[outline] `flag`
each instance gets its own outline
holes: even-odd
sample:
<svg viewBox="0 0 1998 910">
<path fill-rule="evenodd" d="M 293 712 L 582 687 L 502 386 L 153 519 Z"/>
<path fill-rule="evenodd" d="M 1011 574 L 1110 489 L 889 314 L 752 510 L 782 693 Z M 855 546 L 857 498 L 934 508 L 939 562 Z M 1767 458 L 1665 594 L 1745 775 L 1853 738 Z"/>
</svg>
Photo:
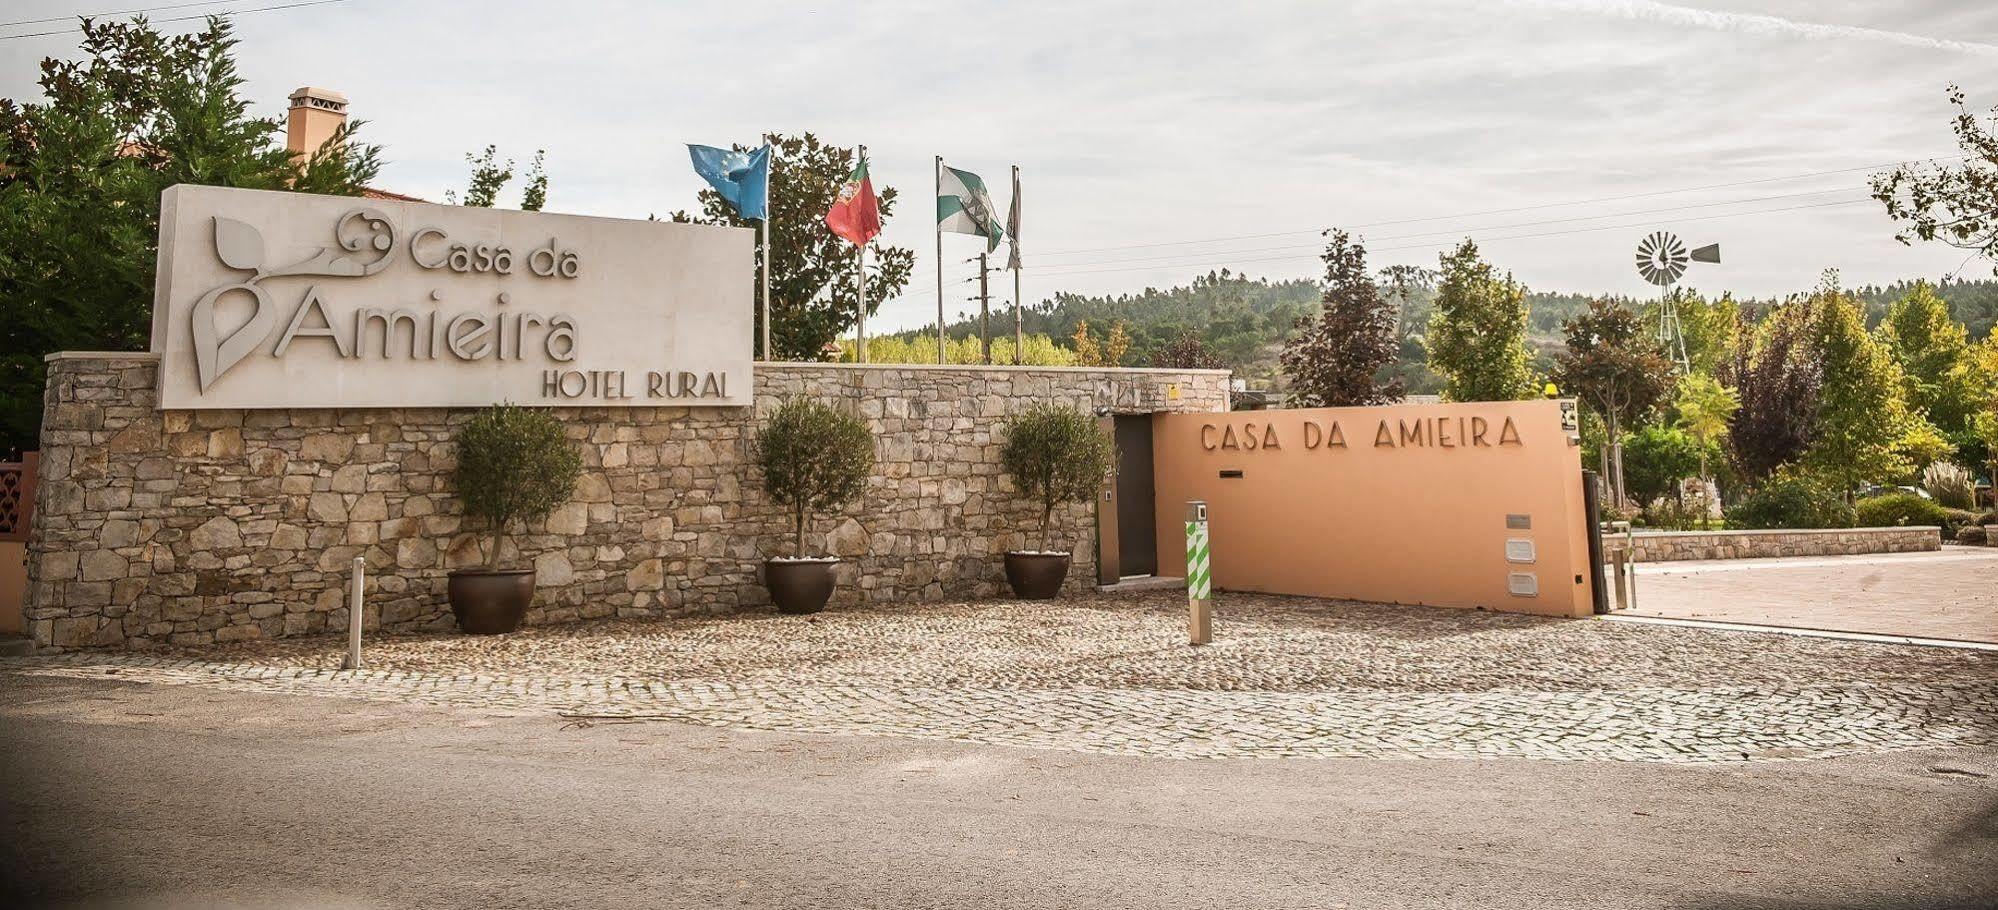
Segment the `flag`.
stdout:
<svg viewBox="0 0 1998 910">
<path fill-rule="evenodd" d="M 1021 198 L 1017 167 L 1015 167 L 1012 176 L 1012 195 L 1007 222 L 1006 232 L 1010 241 L 1009 256 L 1006 269 L 1018 271 L 1022 267 L 1019 244 L 1021 220 Z"/>
<path fill-rule="evenodd" d="M 826 225 L 837 235 L 858 246 L 863 246 L 881 231 L 877 197 L 869 173 L 864 150 L 859 156 L 858 165 L 840 189 L 834 203 L 825 216 Z"/>
<path fill-rule="evenodd" d="M 766 145 L 754 151 L 744 151 L 689 144 L 689 150 L 693 168 L 745 219 L 761 219 L 766 218 L 771 147 Z"/>
<path fill-rule="evenodd" d="M 1004 229 L 997 221 L 995 209 L 982 179 L 972 173 L 945 166 L 943 171 L 937 205 L 938 229 L 942 231 L 979 235 L 986 238 L 988 252 L 996 248 L 1004 234 Z"/>
</svg>

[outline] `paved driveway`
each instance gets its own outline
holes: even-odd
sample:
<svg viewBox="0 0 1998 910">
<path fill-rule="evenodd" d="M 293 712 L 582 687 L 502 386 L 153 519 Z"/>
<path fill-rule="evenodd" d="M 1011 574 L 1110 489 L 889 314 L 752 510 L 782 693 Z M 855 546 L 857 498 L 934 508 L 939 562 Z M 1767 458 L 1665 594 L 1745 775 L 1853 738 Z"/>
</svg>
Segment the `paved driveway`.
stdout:
<svg viewBox="0 0 1998 910">
<path fill-rule="evenodd" d="M 1998 548 L 1948 547 L 1940 551 L 1856 556 L 1666 562 L 1639 566 L 1637 615 L 1994 643 L 1998 643 Z"/>
</svg>

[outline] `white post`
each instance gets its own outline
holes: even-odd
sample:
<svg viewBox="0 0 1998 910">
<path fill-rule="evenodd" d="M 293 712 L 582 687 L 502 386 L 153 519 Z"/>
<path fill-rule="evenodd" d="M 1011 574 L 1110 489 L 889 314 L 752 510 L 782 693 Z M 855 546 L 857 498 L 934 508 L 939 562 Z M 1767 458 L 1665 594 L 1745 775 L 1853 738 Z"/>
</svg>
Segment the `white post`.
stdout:
<svg viewBox="0 0 1998 910">
<path fill-rule="evenodd" d="M 1021 304 L 1021 272 L 1023 268 L 1023 264 L 1014 267 L 1015 331 L 1014 365 L 1023 365 L 1023 322 Z M 1013 189 L 1015 198 L 1014 205 L 1018 207 L 1019 185 L 1019 169 L 1016 165 L 1012 167 Z M 1012 241 L 1017 253 L 1018 238 L 1014 237 Z"/>
<path fill-rule="evenodd" d="M 366 563 L 364 557 L 354 557 L 348 598 L 349 620 L 349 645 L 342 669 L 355 670 L 362 668 L 361 646 L 364 620 L 364 584 Z"/>
<path fill-rule="evenodd" d="M 856 362 L 867 363 L 866 348 L 867 341 L 865 324 L 867 312 L 867 298 L 865 284 L 865 257 L 866 245 L 861 243 L 857 255 L 857 284 L 859 307 L 856 332 Z"/>
<path fill-rule="evenodd" d="M 762 263 L 761 289 L 762 333 L 761 337 L 762 349 L 761 359 L 766 362 L 772 362 L 771 343 L 771 317 L 769 281 L 773 266 L 770 249 L 770 214 L 766 200 L 765 216 L 762 220 L 761 229 Z"/>
</svg>

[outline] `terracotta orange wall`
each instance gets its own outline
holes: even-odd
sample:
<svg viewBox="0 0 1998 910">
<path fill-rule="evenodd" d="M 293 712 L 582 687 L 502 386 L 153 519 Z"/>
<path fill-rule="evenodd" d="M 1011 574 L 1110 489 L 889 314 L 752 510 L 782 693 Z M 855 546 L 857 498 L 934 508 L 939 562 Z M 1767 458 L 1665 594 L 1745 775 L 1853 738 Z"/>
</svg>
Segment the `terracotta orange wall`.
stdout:
<svg viewBox="0 0 1998 910">
<path fill-rule="evenodd" d="M 1563 431 L 1558 401 L 1540 401 L 1156 415 L 1154 454 L 1161 573 L 1178 575 L 1184 565 L 1184 503 L 1190 499 L 1209 503 L 1212 579 L 1220 589 L 1573 616 L 1592 613 L 1579 451 Z M 1538 560 L 1529 566 L 1506 561 L 1507 538 L 1531 538 Z M 1538 575 L 1538 597 L 1510 595 L 1507 576 L 1517 570 Z M 1531 530 L 1508 530 L 1507 514 L 1531 515 Z M 1326 442 L 1335 422 L 1346 445 Z M 1384 424 L 1393 444 L 1376 444 Z M 1241 478 L 1219 478 L 1222 470 L 1241 470 Z"/>
</svg>

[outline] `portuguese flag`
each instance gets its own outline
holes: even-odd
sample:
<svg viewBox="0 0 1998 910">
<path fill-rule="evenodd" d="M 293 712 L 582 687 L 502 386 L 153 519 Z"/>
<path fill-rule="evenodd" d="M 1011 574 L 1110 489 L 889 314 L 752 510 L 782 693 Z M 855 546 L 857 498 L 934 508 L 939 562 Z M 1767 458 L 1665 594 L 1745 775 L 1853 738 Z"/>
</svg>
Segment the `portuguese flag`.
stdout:
<svg viewBox="0 0 1998 910">
<path fill-rule="evenodd" d="M 860 152 L 858 165 L 840 189 L 836 199 L 825 217 L 826 224 L 837 235 L 858 246 L 863 246 L 880 232 L 880 220 L 877 197 L 869 176 L 864 147 Z"/>
</svg>

